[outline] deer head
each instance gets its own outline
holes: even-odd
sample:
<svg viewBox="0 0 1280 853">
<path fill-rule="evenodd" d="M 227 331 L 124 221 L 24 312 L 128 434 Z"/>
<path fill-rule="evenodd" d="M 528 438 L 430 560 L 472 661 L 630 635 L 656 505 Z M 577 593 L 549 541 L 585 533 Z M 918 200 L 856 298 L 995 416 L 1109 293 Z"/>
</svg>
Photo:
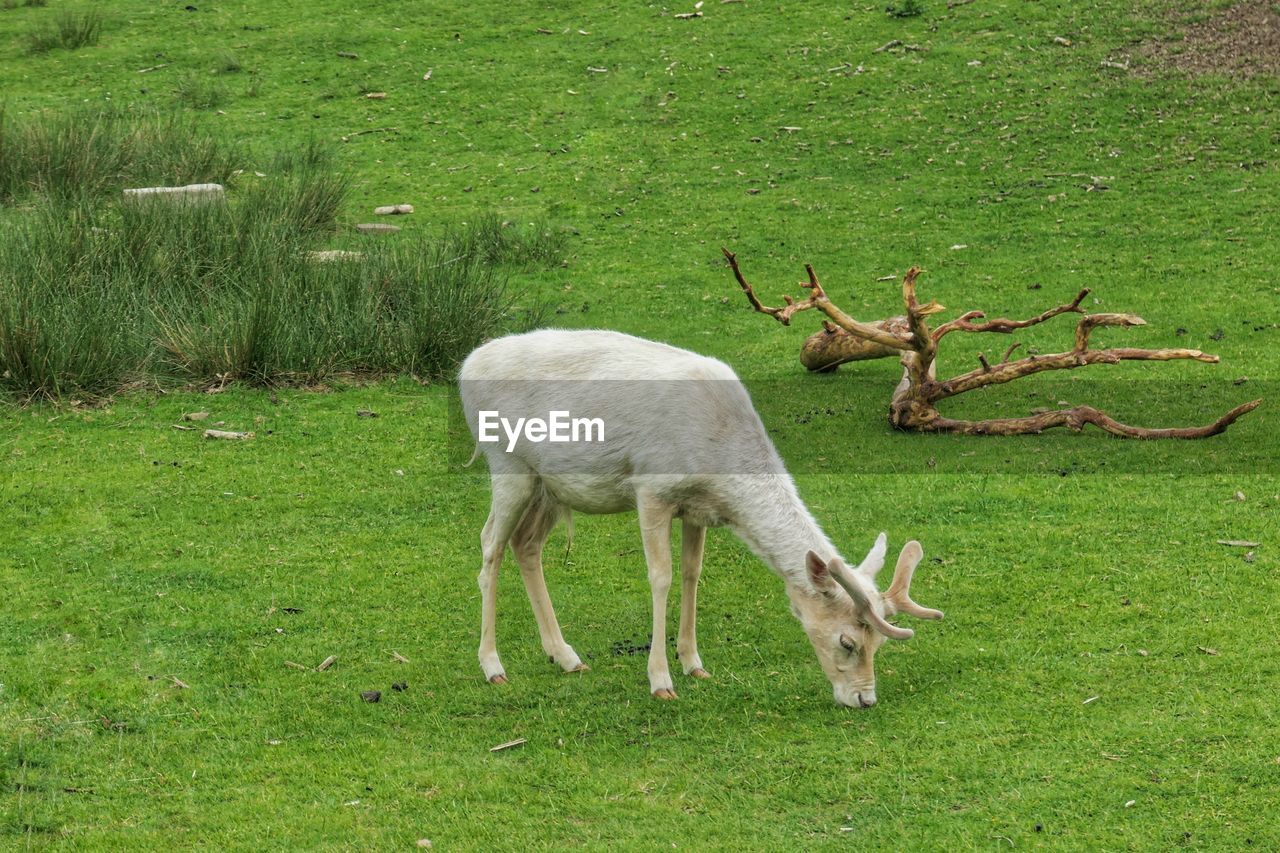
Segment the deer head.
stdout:
<svg viewBox="0 0 1280 853">
<path fill-rule="evenodd" d="M 806 568 L 815 593 L 793 593 L 793 603 L 824 671 L 832 684 L 836 702 L 847 707 L 870 707 L 876 703 L 874 663 L 875 654 L 886 638 L 905 640 L 913 636 L 914 631 L 890 623 L 887 618 L 899 612 L 925 619 L 942 619 L 943 612 L 921 606 L 911 599 L 909 592 L 913 573 L 923 556 L 922 546 L 916 541 L 909 541 L 900 552 L 891 584 L 884 593 L 878 591 L 874 580 L 886 561 L 887 537 L 882 532 L 863 562 L 855 568 L 849 568 L 838 556 L 825 561 L 812 551 L 807 553 Z"/>
</svg>

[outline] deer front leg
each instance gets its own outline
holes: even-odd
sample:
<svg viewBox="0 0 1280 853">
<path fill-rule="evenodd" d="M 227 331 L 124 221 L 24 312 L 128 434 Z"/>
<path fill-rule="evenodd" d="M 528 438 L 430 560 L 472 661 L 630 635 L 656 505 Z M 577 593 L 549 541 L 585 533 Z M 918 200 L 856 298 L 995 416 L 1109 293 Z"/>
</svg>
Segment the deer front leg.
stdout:
<svg viewBox="0 0 1280 853">
<path fill-rule="evenodd" d="M 681 614 L 677 646 L 677 651 L 685 674 L 699 678 L 710 678 L 709 673 L 704 669 L 697 649 L 696 626 L 697 587 L 702 565 L 706 528 L 684 520 L 682 526 L 681 570 L 682 574 Z"/>
<path fill-rule="evenodd" d="M 666 613 L 667 599 L 672 580 L 672 561 L 670 545 L 670 533 L 674 512 L 671 506 L 653 497 L 641 494 L 637 496 L 637 506 L 644 550 L 648 567 L 648 574 L 652 592 L 653 622 L 648 668 L 651 693 L 657 698 L 666 700 L 677 699 L 666 653 Z"/>
</svg>

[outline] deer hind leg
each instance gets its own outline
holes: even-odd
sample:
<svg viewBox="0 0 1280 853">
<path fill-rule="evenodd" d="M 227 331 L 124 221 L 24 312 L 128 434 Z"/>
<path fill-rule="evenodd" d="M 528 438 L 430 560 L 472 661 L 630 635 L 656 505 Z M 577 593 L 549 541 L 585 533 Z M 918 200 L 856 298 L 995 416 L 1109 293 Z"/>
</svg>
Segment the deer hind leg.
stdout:
<svg viewBox="0 0 1280 853">
<path fill-rule="evenodd" d="M 487 680 L 495 684 L 505 683 L 507 679 L 496 649 L 496 607 L 498 575 L 507 543 L 535 494 L 536 478 L 532 472 L 494 473 L 491 478 L 492 500 L 490 513 L 481 534 L 482 564 L 478 580 L 482 598 L 482 615 L 481 636 L 478 654 L 480 664 Z"/>
<path fill-rule="evenodd" d="M 671 525 L 674 514 L 672 506 L 651 496 L 641 494 L 637 496 L 637 507 L 652 594 L 653 612 L 652 634 L 648 670 L 651 692 L 655 697 L 666 700 L 677 698 L 669 668 L 666 650 L 666 606 L 672 579 L 672 560 L 670 544 Z"/>
<path fill-rule="evenodd" d="M 703 667 L 697 647 L 696 628 L 697 587 L 702 565 L 706 528 L 692 523 L 686 519 L 682 521 L 681 573 L 682 577 L 681 610 L 677 649 L 684 673 L 697 678 L 710 678 L 709 674 Z"/>
<path fill-rule="evenodd" d="M 588 669 L 573 649 L 565 641 L 558 624 L 545 582 L 541 557 L 546 539 L 561 517 L 562 507 L 542 489 L 530 504 L 510 540 L 511 547 L 517 561 L 539 630 L 543 649 L 550 658 L 568 672 L 584 671 Z"/>
</svg>

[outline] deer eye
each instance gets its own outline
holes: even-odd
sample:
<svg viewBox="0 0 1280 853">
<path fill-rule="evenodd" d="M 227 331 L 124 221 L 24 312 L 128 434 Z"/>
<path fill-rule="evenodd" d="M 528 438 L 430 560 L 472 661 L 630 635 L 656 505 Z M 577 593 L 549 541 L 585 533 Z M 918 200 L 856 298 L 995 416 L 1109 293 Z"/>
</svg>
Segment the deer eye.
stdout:
<svg viewBox="0 0 1280 853">
<path fill-rule="evenodd" d="M 856 645 L 850 637 L 845 634 L 841 634 L 839 640 L 841 646 L 847 651 L 851 653 L 856 651 Z"/>
</svg>

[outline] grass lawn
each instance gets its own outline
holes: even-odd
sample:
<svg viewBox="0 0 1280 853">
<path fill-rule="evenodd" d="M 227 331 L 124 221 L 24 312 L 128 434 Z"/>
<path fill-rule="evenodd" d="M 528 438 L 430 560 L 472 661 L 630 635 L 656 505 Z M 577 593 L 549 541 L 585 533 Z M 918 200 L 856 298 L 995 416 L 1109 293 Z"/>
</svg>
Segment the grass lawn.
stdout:
<svg viewBox="0 0 1280 853">
<path fill-rule="evenodd" d="M 511 684 L 487 686 L 477 666 L 479 535 L 489 504 L 484 472 L 460 467 L 452 388 L 400 380 L 328 388 L 122 394 L 100 406 L 2 404 L 0 448 L 0 847 L 408 847 L 427 837 L 439 848 L 1018 848 L 1280 847 L 1273 810 L 1280 778 L 1278 612 L 1280 314 L 1276 78 L 1185 77 L 1143 58 L 1142 41 L 1177 38 L 1181 20 L 1151 1 L 924 3 L 924 15 L 892 18 L 881 3 L 707 3 L 676 5 L 336 2 L 104 2 L 98 43 L 31 52 L 30 34 L 85 4 L 0 8 L 0 84 L 6 116 L 100 104 L 174 107 L 260 152 L 321 141 L 350 169 L 355 188 L 342 224 L 369 222 L 376 204 L 413 203 L 405 234 L 431 236 L 486 215 L 567 229 L 566 264 L 513 277 L 523 307 L 545 302 L 554 325 L 615 328 L 719 356 L 746 379 L 809 507 L 848 558 L 859 559 L 879 531 L 925 545 L 914 597 L 948 615 L 878 654 L 878 706 L 862 713 L 839 709 L 776 579 L 725 530 L 710 534 L 701 598 L 700 647 L 712 681 L 677 678 L 678 702 L 650 700 L 645 673 L 649 594 L 634 516 L 578 518 L 571 552 L 560 529 L 548 545 L 547 578 L 566 637 L 593 670 L 568 677 L 543 659 L 528 601 L 509 559 L 499 593 L 499 643 Z M 967 396 L 947 415 L 1015 416 L 1065 399 L 1147 426 L 1199 424 L 1254 396 L 1268 401 L 1221 437 L 1187 444 L 1123 442 L 1092 432 L 1003 440 L 894 434 L 883 414 L 900 369 L 888 360 L 806 376 L 795 359 L 812 314 L 786 329 L 749 311 L 719 253 L 730 245 L 765 299 L 776 304 L 812 261 L 833 299 L 864 320 L 899 312 L 898 283 L 878 280 L 920 263 L 922 297 L 996 316 L 1029 317 L 1092 286 L 1091 309 L 1143 314 L 1147 328 L 1098 331 L 1098 341 L 1216 351 L 1223 362 L 1098 367 Z M 947 338 L 941 370 L 959 373 L 1008 343 Z M 255 439 L 213 443 L 171 426 L 196 409 Z M 1071 340 L 1066 319 L 1016 337 L 1047 352 Z"/>
</svg>

